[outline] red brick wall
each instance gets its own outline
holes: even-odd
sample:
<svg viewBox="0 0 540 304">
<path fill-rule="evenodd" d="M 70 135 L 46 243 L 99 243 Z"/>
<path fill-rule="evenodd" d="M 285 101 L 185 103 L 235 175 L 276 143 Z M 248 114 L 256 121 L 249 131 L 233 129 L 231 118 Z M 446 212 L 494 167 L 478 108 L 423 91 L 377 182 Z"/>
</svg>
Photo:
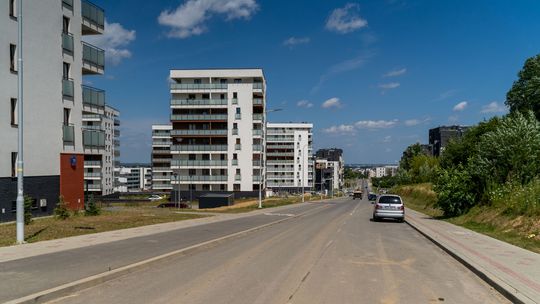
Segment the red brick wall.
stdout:
<svg viewBox="0 0 540 304">
<path fill-rule="evenodd" d="M 60 154 L 60 193 L 63 197 L 69 208 L 73 210 L 80 210 L 84 208 L 84 154 Z M 74 157 L 76 162 L 73 166 L 72 164 L 71 158 Z"/>
</svg>

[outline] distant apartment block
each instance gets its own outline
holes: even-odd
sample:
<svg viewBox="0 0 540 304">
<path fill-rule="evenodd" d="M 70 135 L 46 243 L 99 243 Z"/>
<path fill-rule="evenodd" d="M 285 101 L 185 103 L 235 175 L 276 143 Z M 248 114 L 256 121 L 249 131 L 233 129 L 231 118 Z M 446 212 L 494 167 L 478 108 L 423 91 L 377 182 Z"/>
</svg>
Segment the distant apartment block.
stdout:
<svg viewBox="0 0 540 304">
<path fill-rule="evenodd" d="M 445 148 L 452 139 L 460 138 L 470 127 L 464 126 L 455 125 L 453 126 L 442 126 L 435 128 L 429 130 L 429 144 L 432 148 L 432 156 L 439 156 L 443 153 Z"/>
<path fill-rule="evenodd" d="M 59 195 L 63 196 L 71 208 L 78 209 L 84 207 L 84 179 L 86 146 L 95 142 L 104 144 L 104 132 L 83 129 L 83 115 L 96 112 L 85 110 L 91 106 L 105 106 L 104 95 L 100 90 L 83 86 L 83 76 L 104 74 L 104 51 L 81 40 L 84 35 L 98 35 L 104 33 L 104 10 L 88 2 L 76 0 L 23 1 L 24 23 L 24 47 L 23 51 L 24 65 L 24 159 L 25 193 L 34 200 L 32 211 L 36 216 L 51 214 L 58 201 Z M 15 218 L 17 142 L 18 125 L 17 110 L 19 105 L 17 90 L 17 77 L 19 70 L 17 54 L 20 47 L 17 42 L 18 14 L 17 0 L 0 1 L 0 143 L 0 220 L 11 220 Z"/>
<path fill-rule="evenodd" d="M 114 190 L 114 192 L 126 193 L 131 192 L 139 192 L 146 191 L 151 189 L 152 177 L 152 170 L 150 167 L 138 166 L 123 166 L 119 167 L 115 167 L 116 183 Z"/>
<path fill-rule="evenodd" d="M 283 192 L 296 193 L 301 192 L 303 186 L 305 191 L 310 191 L 313 185 L 312 138 L 313 123 L 268 123 L 266 135 L 267 148 L 266 155 L 266 166 L 267 186 L 270 192 L 270 195 Z"/>
<path fill-rule="evenodd" d="M 153 191 L 160 192 L 168 192 L 172 190 L 171 180 L 172 176 L 171 162 L 172 158 L 171 150 L 172 140 L 171 135 L 172 125 L 168 124 L 169 125 L 152 125 L 152 183 L 151 187 Z"/>
<path fill-rule="evenodd" d="M 329 149 L 321 149 L 316 152 L 315 159 L 315 188 L 319 191 L 325 191 L 342 190 L 344 183 L 344 166 L 343 153 L 342 149 L 333 148 Z"/>
<path fill-rule="evenodd" d="M 172 157 L 171 164 L 172 174 L 171 181 L 173 192 L 180 191 L 182 196 L 187 196 L 191 189 L 194 193 L 219 192 L 236 192 L 244 196 L 255 195 L 260 187 L 265 188 L 265 175 L 260 164 L 264 162 L 264 146 L 263 137 L 266 119 L 265 110 L 266 102 L 265 97 L 266 85 L 262 69 L 203 69 L 201 70 L 170 70 L 171 115 L 170 119 L 172 127 L 170 134 L 172 142 L 170 150 Z M 154 170 L 154 177 L 158 174 Z"/>
</svg>

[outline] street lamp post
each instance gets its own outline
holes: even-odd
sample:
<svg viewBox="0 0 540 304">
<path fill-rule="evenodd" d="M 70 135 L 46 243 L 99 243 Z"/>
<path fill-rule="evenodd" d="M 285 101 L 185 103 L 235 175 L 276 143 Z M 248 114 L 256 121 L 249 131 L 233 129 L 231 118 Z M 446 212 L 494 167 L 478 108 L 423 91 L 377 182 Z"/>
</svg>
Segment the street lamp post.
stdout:
<svg viewBox="0 0 540 304">
<path fill-rule="evenodd" d="M 18 65 L 17 67 L 18 71 L 17 75 L 18 79 L 18 106 L 17 104 L 18 112 L 18 142 L 17 165 L 17 187 L 16 210 L 16 239 L 18 244 L 24 243 L 24 196 L 23 169 L 24 165 L 23 158 L 23 125 L 24 127 L 23 118 L 23 40 L 22 33 L 23 35 L 22 0 L 17 0 L 18 20 Z"/>
<path fill-rule="evenodd" d="M 263 173 L 262 175 L 263 168 L 263 154 L 266 155 L 266 146 L 267 124 L 267 119 L 265 119 L 268 113 L 281 111 L 283 109 L 273 109 L 271 110 L 266 110 L 265 113 L 266 115 L 263 116 L 263 121 L 264 125 L 263 132 L 263 139 L 261 143 L 261 147 L 259 163 L 259 197 L 258 208 L 261 209 L 262 207 L 262 181 Z M 267 167 L 265 166 L 264 166 L 265 169 Z"/>
</svg>

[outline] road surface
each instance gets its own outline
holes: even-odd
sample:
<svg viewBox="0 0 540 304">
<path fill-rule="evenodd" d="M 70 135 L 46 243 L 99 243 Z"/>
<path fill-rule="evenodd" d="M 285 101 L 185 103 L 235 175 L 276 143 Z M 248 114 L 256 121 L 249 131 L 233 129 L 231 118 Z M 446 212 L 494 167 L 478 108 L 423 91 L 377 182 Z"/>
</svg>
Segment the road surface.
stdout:
<svg viewBox="0 0 540 304">
<path fill-rule="evenodd" d="M 508 301 L 463 266 L 406 224 L 394 222 L 374 222 L 370 221 L 372 205 L 365 200 L 339 199 L 302 216 L 257 231 L 236 239 L 225 242 L 192 255 L 184 256 L 149 269 L 141 270 L 125 276 L 56 300 L 50 303 L 264 303 L 488 303 L 508 303 Z"/>
</svg>

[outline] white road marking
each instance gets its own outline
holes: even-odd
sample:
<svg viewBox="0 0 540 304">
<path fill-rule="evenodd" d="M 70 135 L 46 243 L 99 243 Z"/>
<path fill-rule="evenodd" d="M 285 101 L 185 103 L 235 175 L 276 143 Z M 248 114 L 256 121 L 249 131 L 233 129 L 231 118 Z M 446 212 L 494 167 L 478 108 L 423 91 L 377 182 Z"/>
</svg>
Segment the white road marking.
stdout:
<svg viewBox="0 0 540 304">
<path fill-rule="evenodd" d="M 292 214 L 288 214 L 274 213 L 273 213 L 264 213 L 264 215 L 275 216 L 281 216 L 292 217 L 296 215 Z"/>
</svg>

